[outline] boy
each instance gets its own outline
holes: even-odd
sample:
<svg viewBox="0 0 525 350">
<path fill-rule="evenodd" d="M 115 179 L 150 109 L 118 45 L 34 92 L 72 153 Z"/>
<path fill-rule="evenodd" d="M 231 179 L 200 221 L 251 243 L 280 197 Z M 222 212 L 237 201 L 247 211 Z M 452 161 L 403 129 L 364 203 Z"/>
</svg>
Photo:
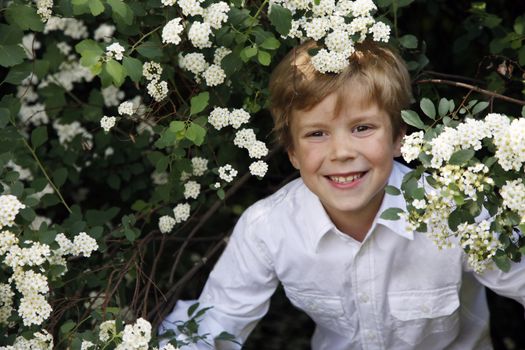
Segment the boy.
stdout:
<svg viewBox="0 0 525 350">
<path fill-rule="evenodd" d="M 514 265 L 508 274 L 495 269 L 480 275 L 468 270 L 461 248 L 440 250 L 423 234 L 408 232 L 404 220 L 388 221 L 379 217 L 389 207 L 407 208 L 402 196 L 385 194 L 386 184 L 400 187 L 403 176 L 409 169 L 393 160 L 400 152 L 400 146 L 405 130 L 399 114 L 410 103 L 410 79 L 402 60 L 388 48 L 367 42 L 357 45 L 347 68 L 341 74 L 331 75 L 315 72 L 307 51 L 316 45 L 308 41 L 290 52 L 274 71 L 270 84 L 272 113 L 278 138 L 287 151 L 291 162 L 302 175 L 272 195 L 254 204 L 240 218 L 225 251 L 211 273 L 199 300 L 203 306 L 212 306 L 200 324 L 200 333 L 208 333 L 213 337 L 223 331 L 233 334 L 241 344 L 268 310 L 270 298 L 279 282 L 283 284 L 287 296 L 295 306 L 305 311 L 317 325 L 312 341 L 312 349 L 344 350 L 351 349 L 491 349 L 488 327 L 488 312 L 483 285 L 525 304 L 525 261 Z M 180 301 L 161 329 L 176 329 L 172 322 L 186 318 L 186 308 L 193 303 Z M 237 349 L 241 347 L 231 342 L 217 342 L 211 346 L 201 343 L 191 346 L 195 349 Z"/>
</svg>

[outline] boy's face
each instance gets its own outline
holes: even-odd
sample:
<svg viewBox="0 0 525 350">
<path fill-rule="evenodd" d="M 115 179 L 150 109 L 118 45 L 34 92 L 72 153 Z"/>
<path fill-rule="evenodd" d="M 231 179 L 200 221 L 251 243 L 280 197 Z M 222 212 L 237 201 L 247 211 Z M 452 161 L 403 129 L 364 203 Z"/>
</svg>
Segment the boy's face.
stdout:
<svg viewBox="0 0 525 350">
<path fill-rule="evenodd" d="M 357 98 L 350 97 L 344 101 L 341 109 L 336 114 L 337 93 L 332 93 L 309 111 L 294 111 L 290 127 L 293 145 L 288 152 L 290 160 L 295 168 L 299 169 L 302 178 L 307 187 L 318 196 L 328 214 L 339 229 L 344 232 L 347 227 L 364 227 L 368 230 L 381 204 L 387 182 L 393 166 L 393 158 L 400 155 L 400 143 L 403 135 L 393 138 L 391 121 L 388 114 L 374 103 L 364 104 Z M 352 235 L 354 232 L 345 232 Z"/>
</svg>

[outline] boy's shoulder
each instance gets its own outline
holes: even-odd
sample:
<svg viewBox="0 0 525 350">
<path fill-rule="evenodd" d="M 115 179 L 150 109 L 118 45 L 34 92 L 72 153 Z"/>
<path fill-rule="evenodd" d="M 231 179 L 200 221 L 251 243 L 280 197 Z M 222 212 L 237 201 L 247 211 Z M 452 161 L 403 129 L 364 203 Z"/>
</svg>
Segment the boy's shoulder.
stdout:
<svg viewBox="0 0 525 350">
<path fill-rule="evenodd" d="M 301 211 L 303 206 L 308 204 L 308 202 L 315 200 L 315 195 L 309 191 L 300 177 L 290 182 L 271 195 L 252 204 L 242 215 L 247 216 L 247 220 L 251 223 L 260 224 L 258 223 L 269 222 L 273 225 L 278 225 L 282 224 L 292 216 Z"/>
</svg>

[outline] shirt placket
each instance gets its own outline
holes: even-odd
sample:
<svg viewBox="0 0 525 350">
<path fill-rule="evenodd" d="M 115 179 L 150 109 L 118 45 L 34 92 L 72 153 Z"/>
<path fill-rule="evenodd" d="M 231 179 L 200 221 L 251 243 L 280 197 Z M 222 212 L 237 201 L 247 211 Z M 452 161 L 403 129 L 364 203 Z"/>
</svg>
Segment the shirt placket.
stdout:
<svg viewBox="0 0 525 350">
<path fill-rule="evenodd" d="M 361 340 L 362 349 L 368 349 L 373 350 L 384 349 L 383 341 L 381 332 L 376 321 L 377 307 L 374 297 L 375 293 L 374 289 L 374 262 L 373 257 L 370 252 L 371 247 L 370 240 L 364 242 L 360 249 L 355 256 L 353 267 L 354 291 L 354 297 L 359 324 L 359 336 Z"/>
</svg>

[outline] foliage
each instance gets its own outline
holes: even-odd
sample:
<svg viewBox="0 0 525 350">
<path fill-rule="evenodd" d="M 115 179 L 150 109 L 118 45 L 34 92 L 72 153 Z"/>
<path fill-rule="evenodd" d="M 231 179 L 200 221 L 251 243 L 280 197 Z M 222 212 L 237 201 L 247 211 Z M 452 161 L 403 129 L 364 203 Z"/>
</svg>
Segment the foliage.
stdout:
<svg viewBox="0 0 525 350">
<path fill-rule="evenodd" d="M 28 1 L 1 2 L 0 39 L 3 95 L 0 101 L 0 193 L 15 196 L 20 203 L 14 223 L 7 223 L 0 230 L 5 239 L 7 229 L 17 237 L 17 244 L 0 240 L 2 297 L 13 294 L 7 321 L 0 319 L 3 337 L 0 345 L 10 345 L 26 338 L 49 343 L 45 329 L 53 336 L 54 348 L 80 349 L 83 341 L 99 345 L 101 328 L 113 326 L 108 348 L 117 348 L 128 335 L 148 330 L 140 316 L 156 326 L 182 292 L 192 296 L 201 286 L 195 274 L 220 252 L 234 220 L 246 206 L 286 181 L 290 170 L 277 146 L 268 151 L 272 122 L 267 110 L 269 72 L 298 39 L 281 37 L 291 30 L 293 14 L 278 2 L 229 0 L 227 11 L 211 7 L 216 1 L 204 1 L 194 8 L 191 1 L 86 0 Z M 522 104 L 523 17 L 508 13 L 503 4 L 493 9 L 479 2 L 459 1 L 452 4 L 419 0 L 377 0 L 378 18 L 392 27 L 391 43 L 399 48 L 412 74 L 425 123 L 416 111 L 404 113 L 405 122 L 417 128 L 438 127 L 437 132 L 428 131 L 427 142 L 447 123 L 455 126 L 467 116 L 481 117 L 497 108 L 507 114 L 517 116 L 516 105 Z M 41 323 L 25 324 L 18 312 L 23 294 L 10 279 L 17 271 L 4 261 L 15 244 L 31 259 L 20 270 L 45 276 L 49 291 L 42 292 L 53 311 Z M 432 71 L 443 59 L 438 36 L 428 37 L 421 28 L 432 26 L 432 18 L 446 19 L 438 26 L 454 40 L 448 77 Z M 517 260 L 520 244 L 510 243 L 496 254 L 502 267 L 507 258 Z M 256 139 L 240 146 L 234 142 L 238 131 L 252 129 Z M 75 238 L 96 239 L 97 250 L 89 253 Z M 456 154 L 459 164 L 487 154 Z M 410 185 L 402 190 L 413 198 L 422 196 Z M 447 6 L 455 6 L 452 12 L 470 15 L 458 18 L 446 13 Z M 36 254 L 28 249 L 49 246 L 49 253 Z M 211 12 L 213 27 L 202 25 Z M 427 160 L 422 152 L 418 157 L 423 166 Z M 6 299 L 1 299 L 0 308 L 7 309 Z M 195 330 L 196 322 L 182 326 Z M 410 20 L 416 13 L 422 22 Z M 259 182 L 269 168 L 267 178 Z"/>
</svg>

